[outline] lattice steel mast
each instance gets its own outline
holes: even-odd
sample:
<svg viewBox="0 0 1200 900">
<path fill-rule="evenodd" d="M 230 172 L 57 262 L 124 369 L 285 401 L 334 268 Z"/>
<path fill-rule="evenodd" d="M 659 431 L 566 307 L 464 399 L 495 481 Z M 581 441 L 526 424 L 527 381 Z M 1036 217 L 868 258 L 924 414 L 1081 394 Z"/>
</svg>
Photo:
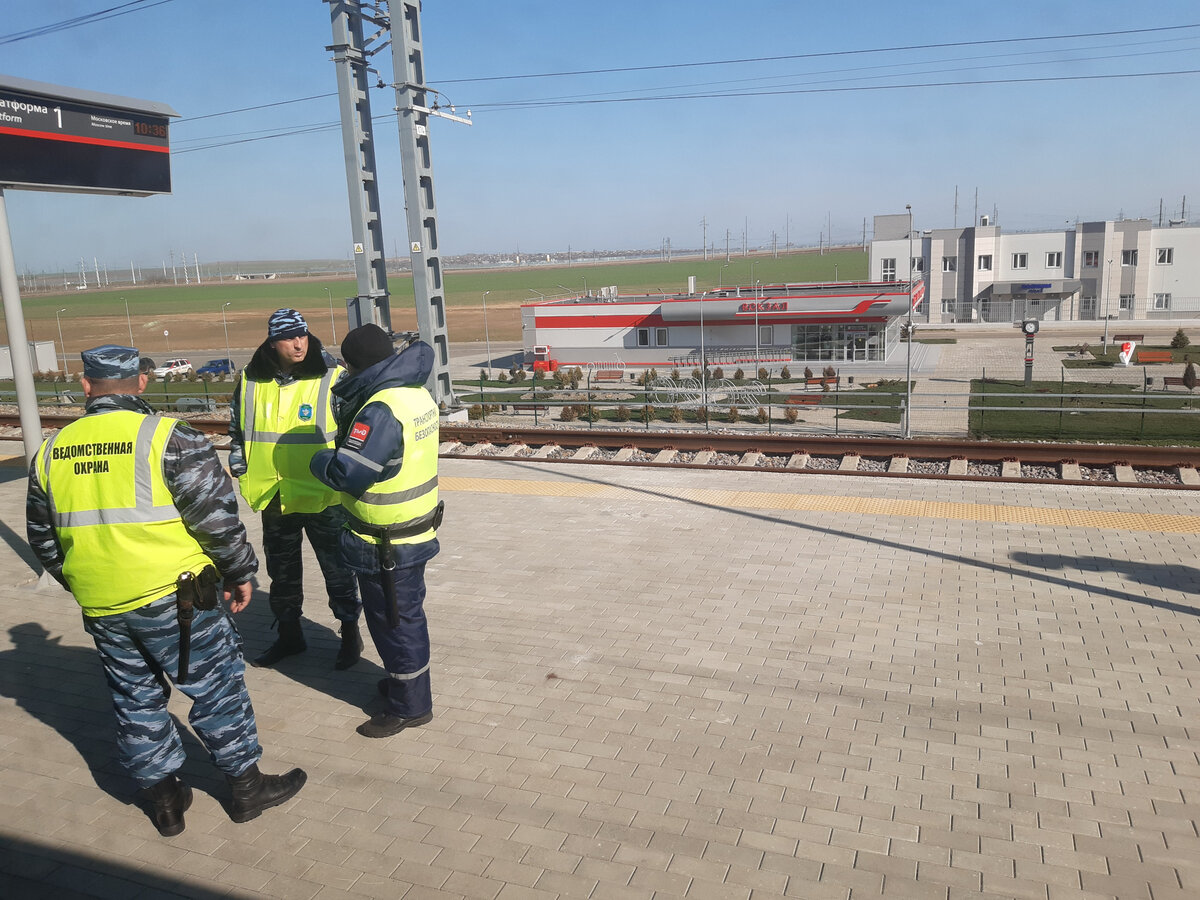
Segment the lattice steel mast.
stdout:
<svg viewBox="0 0 1200 900">
<path fill-rule="evenodd" d="M 337 70 L 359 297 L 347 300 L 351 327 L 371 321 L 389 330 L 391 322 L 369 98 L 369 57 L 392 43 L 393 70 L 416 315 L 420 337 L 435 350 L 434 368 L 427 385 L 435 400 L 444 408 L 456 405 L 450 379 L 448 340 L 428 126 L 429 109 L 426 102 L 419 2 L 400 2 L 398 19 L 391 15 L 388 0 L 378 0 L 365 11 L 359 0 L 324 0 L 330 4 L 334 43 L 331 47 Z M 368 39 L 363 41 L 364 20 L 379 29 Z M 384 42 L 370 50 L 367 46 L 386 34 Z"/>
</svg>

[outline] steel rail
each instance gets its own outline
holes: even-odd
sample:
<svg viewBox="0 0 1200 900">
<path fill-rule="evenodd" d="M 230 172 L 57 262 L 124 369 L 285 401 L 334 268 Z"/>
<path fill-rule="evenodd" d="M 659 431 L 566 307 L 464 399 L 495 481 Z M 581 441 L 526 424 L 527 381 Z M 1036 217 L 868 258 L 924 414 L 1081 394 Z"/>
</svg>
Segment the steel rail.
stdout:
<svg viewBox="0 0 1200 900">
<path fill-rule="evenodd" d="M 768 457 L 791 457 L 798 454 L 820 457 L 900 458 L 937 462 L 961 460 L 995 464 L 1012 463 L 1061 466 L 1067 464 L 1101 468 L 1117 466 L 1163 470 L 1200 469 L 1200 447 L 911 439 L 868 437 L 835 437 L 649 430 L 634 427 L 626 429 L 538 428 L 447 424 L 440 427 L 442 444 L 543 447 L 555 446 L 569 452 L 588 447 L 611 451 L 629 448 L 649 453 L 671 449 L 681 453 L 713 452 L 740 455 L 758 453 Z M 1115 487 L 1149 487 L 1198 490 L 1200 485 L 1077 479 L 917 473 L 912 472 L 775 467 L 753 468 L 742 465 L 621 461 L 621 465 L 683 465 L 705 468 L 889 477 L 914 477 L 956 480 L 1047 483 Z M 228 419 L 193 418 L 185 420 L 194 428 L 213 437 L 228 434 Z M 61 428 L 79 416 L 41 414 L 43 428 Z M 19 419 L 13 415 L 0 415 L 0 426 L 19 427 Z M 472 458 L 473 453 L 445 448 L 442 456 Z M 576 460 L 563 458 L 544 461 L 606 463 L 605 459 Z"/>
</svg>

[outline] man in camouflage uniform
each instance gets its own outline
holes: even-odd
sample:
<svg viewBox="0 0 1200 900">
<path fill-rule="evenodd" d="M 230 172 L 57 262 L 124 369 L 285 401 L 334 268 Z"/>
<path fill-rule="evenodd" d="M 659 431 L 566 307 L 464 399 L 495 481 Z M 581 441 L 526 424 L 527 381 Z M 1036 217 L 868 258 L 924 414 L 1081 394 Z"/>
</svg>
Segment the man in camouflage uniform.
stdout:
<svg viewBox="0 0 1200 900">
<path fill-rule="evenodd" d="M 29 471 L 27 530 L 30 545 L 48 573 L 74 594 L 82 609 L 84 626 L 97 647 L 113 699 L 119 760 L 142 790 L 154 824 L 164 837 L 181 834 L 193 791 L 176 774 L 186 758 L 179 734 L 167 709 L 169 674 L 192 703 L 188 720 L 231 785 L 230 817 L 242 823 L 294 796 L 307 780 L 299 768 L 280 776 L 262 774 L 256 764 L 262 753 L 246 685 L 239 636 L 214 592 L 220 579 L 231 611 L 240 612 L 249 604 L 257 560 L 241 523 L 233 487 L 208 439 L 182 422 L 159 416 L 138 396 L 146 387 L 137 349 L 108 345 L 82 353 L 86 415 L 45 440 Z M 208 583 L 207 594 L 195 592 L 195 613 L 189 630 L 180 626 L 182 585 L 197 583 Z M 190 646 L 181 641 L 190 629 Z"/>
<path fill-rule="evenodd" d="M 270 581 L 270 605 L 278 626 L 278 639 L 251 663 L 266 668 L 307 649 L 301 623 L 303 599 L 301 544 L 306 533 L 323 575 L 331 611 L 340 623 L 341 644 L 333 667 L 342 670 L 358 662 L 363 645 L 358 624 L 361 609 L 354 575 L 338 564 L 338 540 L 345 521 L 337 493 L 319 482 L 309 471 L 309 461 L 319 449 L 333 447 L 336 429 L 331 388 L 346 372 L 324 350 L 320 341 L 308 331 L 304 318 L 297 310 L 286 308 L 275 311 L 268 319 L 268 336 L 244 370 L 231 399 L 229 466 L 248 505 L 262 515 L 264 556 Z"/>
</svg>

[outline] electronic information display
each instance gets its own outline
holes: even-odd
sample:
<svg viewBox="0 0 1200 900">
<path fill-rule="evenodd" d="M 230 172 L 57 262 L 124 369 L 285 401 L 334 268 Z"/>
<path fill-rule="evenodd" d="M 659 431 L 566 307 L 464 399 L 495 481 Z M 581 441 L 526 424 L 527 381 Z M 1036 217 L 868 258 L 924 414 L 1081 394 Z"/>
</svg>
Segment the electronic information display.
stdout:
<svg viewBox="0 0 1200 900">
<path fill-rule="evenodd" d="M 168 116 L 176 114 L 166 106 L 0 77 L 0 187 L 138 195 L 171 192 Z"/>
</svg>

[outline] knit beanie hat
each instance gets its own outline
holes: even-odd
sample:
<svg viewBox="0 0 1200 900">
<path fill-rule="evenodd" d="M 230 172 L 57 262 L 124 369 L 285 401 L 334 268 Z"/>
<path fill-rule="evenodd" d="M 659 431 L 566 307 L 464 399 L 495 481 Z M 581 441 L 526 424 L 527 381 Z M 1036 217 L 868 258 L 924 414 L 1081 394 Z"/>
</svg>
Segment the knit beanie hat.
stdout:
<svg viewBox="0 0 1200 900">
<path fill-rule="evenodd" d="M 376 324 L 370 323 L 351 330 L 347 335 L 341 345 L 342 358 L 357 371 L 362 371 L 393 355 L 395 350 L 391 339 L 385 331 Z"/>
<path fill-rule="evenodd" d="M 294 309 L 285 308 L 274 311 L 268 320 L 268 340 L 274 341 L 303 336 L 308 333 L 307 324 L 301 313 Z"/>
</svg>

